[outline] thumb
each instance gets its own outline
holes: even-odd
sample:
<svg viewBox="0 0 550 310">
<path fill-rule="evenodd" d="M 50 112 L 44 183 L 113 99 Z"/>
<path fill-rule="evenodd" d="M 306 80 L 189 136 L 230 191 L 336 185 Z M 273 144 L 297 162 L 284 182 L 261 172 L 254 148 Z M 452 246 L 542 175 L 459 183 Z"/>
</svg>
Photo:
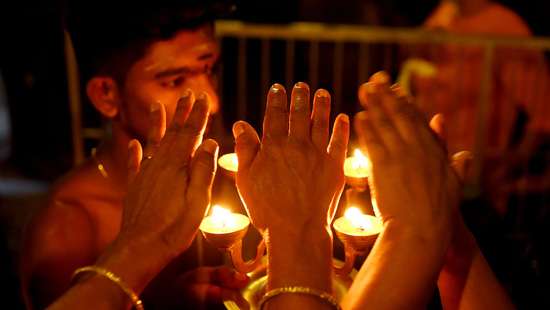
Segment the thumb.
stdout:
<svg viewBox="0 0 550 310">
<path fill-rule="evenodd" d="M 233 129 L 233 134 L 235 138 L 235 151 L 237 155 L 239 165 L 238 166 L 240 171 L 249 167 L 253 161 L 260 147 L 260 143 L 259 136 L 251 125 L 243 121 L 239 121 L 234 124 Z"/>
<path fill-rule="evenodd" d="M 461 182 L 465 182 L 465 180 L 469 172 L 473 158 L 473 155 L 468 151 L 462 151 L 454 154 L 451 159 L 451 165 L 453 169 L 458 176 Z"/>
<path fill-rule="evenodd" d="M 139 141 L 134 139 L 129 142 L 128 147 L 127 170 L 127 179 L 128 185 L 134 180 L 140 169 L 140 165 L 142 158 L 143 151 L 141 145 Z"/>
</svg>

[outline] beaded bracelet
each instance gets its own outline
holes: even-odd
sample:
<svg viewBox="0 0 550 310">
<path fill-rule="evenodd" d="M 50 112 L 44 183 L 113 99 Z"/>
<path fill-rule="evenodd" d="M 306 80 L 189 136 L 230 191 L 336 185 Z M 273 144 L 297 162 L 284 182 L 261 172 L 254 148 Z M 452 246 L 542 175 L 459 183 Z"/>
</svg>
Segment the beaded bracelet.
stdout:
<svg viewBox="0 0 550 310">
<path fill-rule="evenodd" d="M 279 295 L 288 293 L 293 294 L 301 294 L 308 295 L 316 297 L 326 303 L 338 310 L 342 310 L 338 302 L 335 297 L 330 294 L 326 292 L 307 287 L 293 286 L 288 286 L 286 287 L 276 288 L 265 293 L 259 304 L 259 309 L 262 310 L 266 303 L 271 299 Z"/>
<path fill-rule="evenodd" d="M 75 270 L 72 277 L 74 281 L 80 274 L 87 273 L 91 272 L 102 276 L 108 279 L 117 285 L 130 299 L 136 310 L 144 310 L 143 304 L 138 295 L 119 277 L 112 272 L 106 269 L 96 266 L 86 266 Z"/>
</svg>

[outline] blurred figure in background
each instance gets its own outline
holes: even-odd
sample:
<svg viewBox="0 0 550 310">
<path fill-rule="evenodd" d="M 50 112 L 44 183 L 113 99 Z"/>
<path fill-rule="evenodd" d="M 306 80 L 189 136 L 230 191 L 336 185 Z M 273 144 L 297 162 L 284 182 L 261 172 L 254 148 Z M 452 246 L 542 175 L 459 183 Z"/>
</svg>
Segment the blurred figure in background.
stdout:
<svg viewBox="0 0 550 310">
<path fill-rule="evenodd" d="M 485 138 L 482 142 L 485 146 L 484 155 L 485 169 L 483 175 L 485 190 L 491 196 L 494 207 L 502 216 L 506 213 L 509 194 L 517 189 L 519 183 L 528 184 L 523 190 L 544 191 L 544 179 L 550 176 L 545 174 L 524 179 L 514 179 L 513 171 L 524 168 L 537 149 L 543 144 L 543 136 L 550 134 L 550 122 L 546 117 L 550 111 L 549 105 L 546 101 L 548 97 L 547 86 L 550 82 L 546 62 L 542 53 L 534 50 L 507 48 L 498 48 L 493 51 L 493 55 L 489 88 L 489 107 L 486 118 L 478 121 L 486 123 Z M 480 99 L 484 94 L 482 88 L 485 56 L 482 47 L 447 44 L 436 48 L 428 59 L 435 65 L 437 73 L 431 77 L 413 77 L 413 91 L 418 101 L 430 115 L 440 111 L 444 115 L 448 124 L 448 139 L 451 152 L 464 149 L 474 150 L 478 120 L 478 109 Z M 428 29 L 466 35 L 490 35 L 514 37 L 531 37 L 532 33 L 524 20 L 513 11 L 490 0 L 461 0 L 455 1 L 443 0 L 425 22 L 424 27 Z M 539 172 L 545 167 L 539 167 Z"/>
<path fill-rule="evenodd" d="M 464 208 L 470 225 L 476 226 L 478 235 L 492 258 L 491 262 L 506 280 L 520 307 L 548 304 L 546 264 L 549 255 L 546 249 L 548 230 L 548 194 L 550 190 L 550 138 L 549 71 L 543 53 L 535 49 L 500 47 L 494 49 L 489 66 L 485 64 L 487 55 L 482 47 L 463 45 L 446 44 L 435 47 L 423 57 L 434 65 L 435 72 L 429 76 L 413 76 L 411 86 L 417 101 L 428 114 L 443 113 L 447 124 L 447 135 L 450 153 L 461 149 L 475 150 L 478 126 L 484 124 L 480 143 L 484 146 L 481 176 L 482 203 L 473 202 L 471 208 Z M 425 22 L 423 27 L 435 31 L 442 31 L 464 35 L 483 35 L 527 38 L 533 35 L 527 24 L 518 14 L 495 1 L 483 0 L 443 0 Z M 479 116 L 480 98 L 488 94 L 488 108 L 485 118 Z M 487 88 L 483 89 L 484 78 L 488 78 Z M 486 199 L 491 208 L 484 208 Z M 484 77 L 485 70 L 489 70 L 489 75 Z"/>
</svg>

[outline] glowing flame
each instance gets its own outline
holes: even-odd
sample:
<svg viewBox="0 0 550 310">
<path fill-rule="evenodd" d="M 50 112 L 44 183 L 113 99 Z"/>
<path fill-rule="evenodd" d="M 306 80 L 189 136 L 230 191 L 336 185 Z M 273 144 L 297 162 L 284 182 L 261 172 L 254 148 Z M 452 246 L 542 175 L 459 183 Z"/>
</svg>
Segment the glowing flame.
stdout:
<svg viewBox="0 0 550 310">
<path fill-rule="evenodd" d="M 355 149 L 352 164 L 352 168 L 355 169 L 365 169 L 369 168 L 370 164 L 370 162 L 368 158 L 359 150 L 361 149 Z"/>
<path fill-rule="evenodd" d="M 362 230 L 368 230 L 372 229 L 373 224 L 372 224 L 367 215 L 363 214 L 361 210 L 359 208 L 355 207 L 349 207 L 345 212 L 344 217 L 349 220 L 350 224 L 355 227 Z"/>
<path fill-rule="evenodd" d="M 220 206 L 221 205 L 213 205 L 212 208 L 211 216 L 213 224 L 216 226 L 224 228 L 226 227 L 230 227 L 235 225 L 235 220 L 232 216 L 232 212 L 229 210 Z"/>
<path fill-rule="evenodd" d="M 237 172 L 238 170 L 238 159 L 236 153 L 231 153 L 223 155 L 219 158 L 218 162 L 221 167 L 225 169 L 230 171 Z"/>
</svg>

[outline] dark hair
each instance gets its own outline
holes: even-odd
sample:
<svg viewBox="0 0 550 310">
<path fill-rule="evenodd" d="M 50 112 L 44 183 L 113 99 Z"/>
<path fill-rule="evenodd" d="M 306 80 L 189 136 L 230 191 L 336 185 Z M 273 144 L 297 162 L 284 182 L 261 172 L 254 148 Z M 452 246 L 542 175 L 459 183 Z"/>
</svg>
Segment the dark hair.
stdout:
<svg viewBox="0 0 550 310">
<path fill-rule="evenodd" d="M 68 7 L 66 27 L 71 35 L 82 75 L 85 81 L 96 75 L 104 75 L 111 76 L 119 83 L 123 83 L 130 67 L 144 55 L 148 47 L 154 42 L 171 38 L 179 31 L 186 29 L 192 30 L 206 24 L 211 23 L 217 18 L 227 14 L 234 10 L 233 1 L 207 0 L 165 0 L 147 1 L 111 0 L 95 0 L 89 1 L 73 0 Z"/>
</svg>

